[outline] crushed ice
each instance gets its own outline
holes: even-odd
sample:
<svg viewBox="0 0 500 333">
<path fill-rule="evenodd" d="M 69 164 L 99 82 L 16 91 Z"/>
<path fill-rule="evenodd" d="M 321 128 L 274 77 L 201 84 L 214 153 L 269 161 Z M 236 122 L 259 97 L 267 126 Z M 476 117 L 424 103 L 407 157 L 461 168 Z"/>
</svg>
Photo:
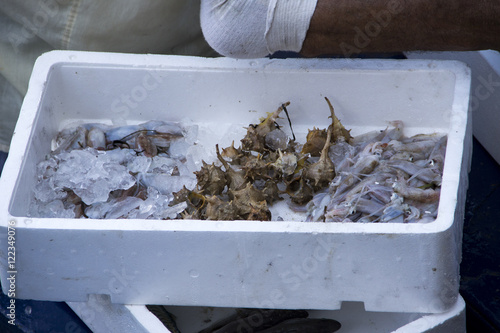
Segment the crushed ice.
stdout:
<svg viewBox="0 0 500 333">
<path fill-rule="evenodd" d="M 62 130 L 53 141 L 53 151 L 37 167 L 37 183 L 34 189 L 34 201 L 30 208 L 30 216 L 69 218 L 86 217 L 96 219 L 109 218 L 165 219 L 174 218 L 185 209 L 186 203 L 171 204 L 173 198 L 172 193 L 180 190 L 184 185 L 189 189 L 194 189 L 196 185 L 196 178 L 194 174 L 201 162 L 200 157 L 210 160 L 205 148 L 198 140 L 198 126 L 186 121 L 187 125 L 155 121 L 142 124 L 111 128 L 101 124 L 87 124 Z M 151 152 L 151 156 L 147 156 L 146 151 Z M 106 138 L 104 143 L 101 138 Z"/>
</svg>

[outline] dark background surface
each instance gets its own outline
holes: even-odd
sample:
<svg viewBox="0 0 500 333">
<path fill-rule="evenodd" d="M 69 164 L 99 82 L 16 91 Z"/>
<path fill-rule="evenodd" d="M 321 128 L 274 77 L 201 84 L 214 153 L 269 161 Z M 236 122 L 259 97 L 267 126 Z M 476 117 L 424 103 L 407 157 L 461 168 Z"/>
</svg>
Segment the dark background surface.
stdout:
<svg viewBox="0 0 500 333">
<path fill-rule="evenodd" d="M 469 177 L 469 185 L 467 196 L 463 242 L 463 256 L 461 266 L 461 285 L 460 292 L 466 303 L 467 328 L 468 332 L 495 333 L 500 333 L 500 167 L 475 139 L 473 145 L 472 165 Z M 8 325 L 8 320 L 5 316 L 9 298 L 0 292 L 0 332 L 64 332 L 79 333 L 90 332 L 86 325 L 73 312 L 64 302 L 48 302 L 28 300 L 16 300 L 16 326 Z M 0 153 L 0 171 L 7 154 Z"/>
</svg>

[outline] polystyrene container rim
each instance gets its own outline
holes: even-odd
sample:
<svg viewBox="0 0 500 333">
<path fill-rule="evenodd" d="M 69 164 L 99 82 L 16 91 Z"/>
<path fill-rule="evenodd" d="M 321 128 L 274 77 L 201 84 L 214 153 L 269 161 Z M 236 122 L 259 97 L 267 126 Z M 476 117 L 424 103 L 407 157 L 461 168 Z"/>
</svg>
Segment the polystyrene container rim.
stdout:
<svg viewBox="0 0 500 333">
<path fill-rule="evenodd" d="M 198 70 L 202 59 L 204 70 L 224 70 L 231 71 L 255 67 L 255 71 L 284 71 L 288 70 L 301 71 L 357 70 L 365 72 L 378 72 L 385 70 L 427 71 L 431 70 L 452 72 L 455 76 L 455 88 L 448 140 L 463 140 L 465 135 L 470 81 L 470 70 L 467 65 L 459 61 L 435 60 L 349 59 L 251 59 L 205 58 L 186 56 L 155 55 L 149 54 L 142 55 L 115 53 L 75 51 L 50 51 L 40 56 L 36 61 L 30 81 L 28 91 L 21 107 L 21 116 L 15 130 L 9 154 L 0 181 L 0 187 L 8 193 L 0 203 L 0 212 L 5 212 L 6 219 L 0 220 L 0 226 L 7 227 L 9 221 L 14 220 L 17 228 L 44 229 L 104 230 L 179 231 L 257 232 L 322 233 L 365 233 L 386 235 L 411 233 L 413 234 L 442 232 L 450 228 L 455 220 L 448 215 L 454 213 L 456 202 L 456 196 L 447 196 L 449 202 L 443 202 L 441 197 L 437 220 L 432 222 L 404 224 L 400 223 L 306 222 L 274 221 L 270 222 L 254 221 L 149 220 L 123 219 L 109 220 L 19 217 L 10 215 L 9 209 L 18 177 L 22 168 L 24 154 L 31 140 L 31 129 L 39 113 L 31 106 L 40 104 L 51 73 L 57 66 L 92 66 L 131 69 L 148 67 L 161 69 Z M 443 187 L 454 193 L 458 192 L 459 172 L 446 167 L 450 165 L 449 159 L 458 159 L 452 166 L 461 165 L 462 151 L 458 154 L 451 153 L 448 148 L 443 173 Z M 28 137 L 16 134 L 23 131 L 30 133 Z M 142 60 L 138 66 L 138 56 Z M 22 165 L 19 169 L 13 168 Z"/>
</svg>

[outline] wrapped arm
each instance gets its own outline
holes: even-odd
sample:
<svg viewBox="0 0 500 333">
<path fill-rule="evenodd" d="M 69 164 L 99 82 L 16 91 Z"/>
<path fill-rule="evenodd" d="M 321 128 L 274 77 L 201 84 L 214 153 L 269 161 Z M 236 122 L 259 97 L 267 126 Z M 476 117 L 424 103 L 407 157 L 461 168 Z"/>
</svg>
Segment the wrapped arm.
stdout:
<svg viewBox="0 0 500 333">
<path fill-rule="evenodd" d="M 500 0 L 450 0 L 446 1 L 424 0 L 231 0 L 201 0 L 201 20 L 204 36 L 211 46 L 222 55 L 240 58 L 253 58 L 262 57 L 279 50 L 300 52 L 303 56 L 315 56 L 329 54 L 348 56 L 359 53 L 417 51 L 462 51 L 488 49 L 500 50 Z"/>
<path fill-rule="evenodd" d="M 308 29 L 311 18 L 315 9 L 317 0 L 255 0 L 251 1 L 243 0 L 201 0 L 201 23 L 204 36 L 210 45 L 219 53 L 226 56 L 240 58 L 254 58 L 263 57 L 276 51 L 300 51 Z"/>
</svg>

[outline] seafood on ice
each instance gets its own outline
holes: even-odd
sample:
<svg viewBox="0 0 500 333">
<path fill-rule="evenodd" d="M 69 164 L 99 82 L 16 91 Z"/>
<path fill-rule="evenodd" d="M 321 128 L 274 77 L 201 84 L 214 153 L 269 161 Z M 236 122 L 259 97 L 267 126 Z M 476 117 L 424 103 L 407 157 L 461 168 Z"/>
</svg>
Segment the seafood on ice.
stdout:
<svg viewBox="0 0 500 333">
<path fill-rule="evenodd" d="M 321 222 L 356 222 L 395 223 L 432 222 L 437 215 L 447 139 L 446 135 L 435 133 L 405 137 L 403 121 L 391 121 L 386 128 L 354 136 L 340 122 L 330 101 L 325 98 L 331 124 L 326 128 L 309 129 L 305 142 L 298 142 L 291 127 L 292 137 L 278 123 L 288 112 L 289 102 L 284 103 L 257 123 L 249 125 L 239 145 L 204 147 L 198 136 L 198 126 L 189 120 L 181 123 L 152 121 L 137 125 L 114 127 L 98 124 L 86 124 L 62 130 L 53 141 L 51 153 L 39 164 L 31 214 L 40 217 L 240 220 L 280 220 L 281 216 L 273 216 L 273 206 L 284 202 L 302 221 Z"/>
</svg>

